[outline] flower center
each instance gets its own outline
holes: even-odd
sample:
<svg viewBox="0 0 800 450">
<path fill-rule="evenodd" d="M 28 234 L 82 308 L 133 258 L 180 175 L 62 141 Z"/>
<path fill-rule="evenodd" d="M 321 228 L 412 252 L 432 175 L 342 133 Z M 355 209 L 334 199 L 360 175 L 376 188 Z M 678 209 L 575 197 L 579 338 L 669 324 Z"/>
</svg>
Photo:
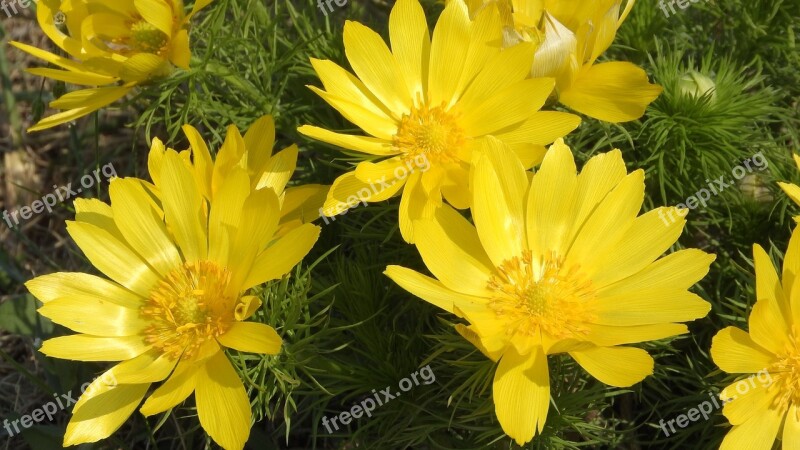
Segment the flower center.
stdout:
<svg viewBox="0 0 800 450">
<path fill-rule="evenodd" d="M 141 20 L 132 24 L 131 29 L 131 46 L 134 51 L 139 52 L 158 54 L 164 49 L 169 39 L 167 35 L 146 21 Z"/>
<path fill-rule="evenodd" d="M 789 335 L 789 342 L 781 353 L 777 362 L 766 368 L 766 372 L 769 374 L 771 383 L 766 388 L 778 390 L 774 398 L 773 403 L 773 407 L 786 409 L 791 404 L 800 404 L 800 350 L 796 336 L 795 326 L 792 326 L 792 330 Z"/>
<path fill-rule="evenodd" d="M 430 110 L 426 105 L 419 108 L 414 108 L 410 114 L 406 114 L 402 119 L 393 143 L 396 148 L 403 152 L 406 160 L 412 160 L 419 155 L 423 155 L 429 159 L 438 162 L 449 162 L 458 160 L 457 155 L 459 150 L 465 143 L 466 137 L 461 129 L 457 124 L 455 115 L 445 111 L 443 107 L 437 107 Z"/>
<path fill-rule="evenodd" d="M 195 263 L 187 263 L 169 273 L 151 293 L 149 298 L 140 310 L 142 316 L 152 323 L 144 332 L 146 342 L 175 360 L 180 356 L 189 357 L 195 354 L 202 344 L 226 332 L 234 320 L 234 310 L 239 297 L 225 294 L 231 279 L 231 272 L 211 261 L 202 261 Z"/>
<path fill-rule="evenodd" d="M 506 333 L 510 336 L 521 334 L 534 337 L 543 332 L 555 339 L 580 338 L 588 334 L 590 328 L 585 324 L 593 318 L 589 305 L 595 294 L 590 281 L 586 279 L 576 270 L 567 270 L 562 267 L 562 261 L 554 255 L 535 262 L 530 251 L 525 251 L 521 257 L 516 257 L 505 261 L 497 268 L 498 273 L 489 280 L 488 287 L 494 294 L 489 306 L 499 318 L 507 323 Z"/>
</svg>

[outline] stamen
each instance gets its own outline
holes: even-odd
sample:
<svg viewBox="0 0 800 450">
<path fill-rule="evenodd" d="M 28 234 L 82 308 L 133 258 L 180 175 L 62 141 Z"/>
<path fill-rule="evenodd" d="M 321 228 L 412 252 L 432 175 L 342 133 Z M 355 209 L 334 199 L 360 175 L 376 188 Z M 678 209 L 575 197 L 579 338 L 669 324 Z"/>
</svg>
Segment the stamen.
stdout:
<svg viewBox="0 0 800 450">
<path fill-rule="evenodd" d="M 408 114 L 403 117 L 397 133 L 394 137 L 393 144 L 395 148 L 404 153 L 404 158 L 408 161 L 412 161 L 419 155 L 424 155 L 430 160 L 436 162 L 453 162 L 458 161 L 457 154 L 466 141 L 466 137 L 456 122 L 456 115 L 446 111 L 443 106 L 430 109 L 424 103 L 421 107 L 415 108 Z"/>
<path fill-rule="evenodd" d="M 554 254 L 535 262 L 530 251 L 525 251 L 522 256 L 505 261 L 497 268 L 498 274 L 489 279 L 488 288 L 496 294 L 488 305 L 496 314 L 498 318 L 507 322 L 507 333 L 510 337 L 519 333 L 530 336 L 537 336 L 541 333 L 545 333 L 555 339 L 580 338 L 589 333 L 588 323 L 595 317 L 590 308 L 595 294 L 590 280 L 584 278 L 577 267 L 563 268 L 563 261 Z"/>
<path fill-rule="evenodd" d="M 206 342 L 226 332 L 235 319 L 234 315 L 239 296 L 231 296 L 225 293 L 231 279 L 230 271 L 210 261 L 202 261 L 195 263 L 187 263 L 169 273 L 152 292 L 149 299 L 141 309 L 141 315 L 152 323 L 144 332 L 145 341 L 171 358 L 175 359 L 181 356 L 190 357 Z"/>
</svg>

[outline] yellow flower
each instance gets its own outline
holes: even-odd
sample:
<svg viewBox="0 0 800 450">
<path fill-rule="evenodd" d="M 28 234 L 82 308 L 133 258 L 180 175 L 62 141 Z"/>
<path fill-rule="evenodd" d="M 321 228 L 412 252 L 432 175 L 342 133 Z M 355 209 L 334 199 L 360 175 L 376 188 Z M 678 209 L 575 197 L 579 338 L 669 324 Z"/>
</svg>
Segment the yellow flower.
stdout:
<svg viewBox="0 0 800 450">
<path fill-rule="evenodd" d="M 185 157 L 154 142 L 151 158 L 155 185 L 135 178 L 113 179 L 110 186 L 110 205 L 97 200 L 76 200 L 76 220 L 68 223 L 66 229 L 92 264 L 109 279 L 83 273 L 57 273 L 36 278 L 25 284 L 43 304 L 40 314 L 80 334 L 46 340 L 41 350 L 47 356 L 84 361 L 120 361 L 92 384 L 76 403 L 64 440 L 64 446 L 97 441 L 113 434 L 137 408 L 153 383 L 161 383 L 139 409 L 146 416 L 162 413 L 180 404 L 194 392 L 200 424 L 217 444 L 227 449 L 242 449 L 248 438 L 251 420 L 250 403 L 244 387 L 222 348 L 266 354 L 278 354 L 282 340 L 270 325 L 245 321 L 260 308 L 260 299 L 247 293 L 250 288 L 284 276 L 308 253 L 319 236 L 320 228 L 311 224 L 296 225 L 279 238 L 275 236 L 281 217 L 280 200 L 275 190 L 280 184 L 265 183 L 265 188 L 254 190 L 250 170 L 241 166 L 222 167 L 228 160 L 222 157 L 204 168 L 214 175 L 224 174 L 209 200 Z"/>
<path fill-rule="evenodd" d="M 475 14 L 487 5 L 497 3 L 510 12 L 505 15 L 505 46 L 512 46 L 522 42 L 532 42 L 537 45 L 531 73 L 535 77 L 556 77 L 556 91 L 560 103 L 583 114 L 608 122 L 623 122 L 637 119 L 643 115 L 646 108 L 662 91 L 662 87 L 649 83 L 646 73 L 640 68 L 628 62 L 611 62 L 596 64 L 596 60 L 610 47 L 618 29 L 627 17 L 636 0 L 628 0 L 620 13 L 622 0 L 470 0 L 471 11 Z"/>
<path fill-rule="evenodd" d="M 42 29 L 52 41 L 72 58 L 65 58 L 20 42 L 10 42 L 14 46 L 60 68 L 29 68 L 30 73 L 73 84 L 99 87 L 73 91 L 50 103 L 50 107 L 66 111 L 47 117 L 34 126 L 29 131 L 43 130 L 85 116 L 122 98 L 136 86 L 170 74 L 173 64 L 187 70 L 191 56 L 188 33 L 188 22 L 195 13 L 209 4 L 213 0 L 197 0 L 190 14 L 185 15 L 183 0 L 129 0 L 102 2 L 87 0 L 40 0 L 37 4 L 37 19 Z"/>
<path fill-rule="evenodd" d="M 620 345 L 665 338 L 688 332 L 682 322 L 706 316 L 711 305 L 686 290 L 706 274 L 714 256 L 692 248 L 657 259 L 676 242 L 686 222 L 682 220 L 665 225 L 660 216 L 679 213 L 676 208 L 659 208 L 637 217 L 644 198 L 644 175 L 641 169 L 628 174 L 618 149 L 590 159 L 578 176 L 571 151 L 560 139 L 548 151 L 539 171 L 530 179 L 520 161 L 507 157 L 500 141 L 493 140 L 475 165 L 473 211 L 474 226 L 451 208 L 441 208 L 435 219 L 415 223 L 418 251 L 436 280 L 403 267 L 389 266 L 385 273 L 407 291 L 466 320 L 469 325 L 456 325 L 458 332 L 498 364 L 494 378 L 493 393 L 496 413 L 503 430 L 522 446 L 544 428 L 550 399 L 547 355 L 567 353 L 590 374 L 605 384 L 621 387 L 633 385 L 652 373 L 653 359 L 642 349 Z"/>
<path fill-rule="evenodd" d="M 779 182 L 778 184 L 791 200 L 798 205 L 800 205 L 800 187 L 791 183 L 787 183 Z M 793 157 L 796 164 L 800 171 L 800 155 L 795 154 Z M 794 220 L 800 224 L 800 215 L 794 217 Z"/>
<path fill-rule="evenodd" d="M 302 134 L 340 147 L 384 159 L 379 162 L 362 161 L 354 171 L 339 177 L 332 186 L 323 213 L 328 216 L 340 214 L 359 203 L 382 201 L 402 192 L 399 219 L 402 234 L 407 241 L 413 240 L 412 219 L 431 216 L 443 199 L 460 210 L 469 206 L 469 174 L 473 148 L 483 137 L 493 135 L 503 140 L 528 168 L 542 160 L 545 145 L 577 128 L 580 119 L 572 114 L 538 111 L 552 92 L 554 81 L 546 78 L 526 79 L 534 56 L 528 43 L 502 51 L 499 44 L 502 34 L 501 18 L 496 8 L 486 8 L 471 22 L 465 4 L 460 1 L 449 4 L 441 15 L 431 38 L 423 9 L 417 0 L 398 0 L 392 10 L 389 23 L 390 49 L 378 34 L 357 22 L 346 22 L 344 30 L 345 53 L 357 77 L 330 61 L 311 60 L 326 90 L 310 87 L 346 118 L 364 130 L 369 136 L 344 135 L 313 126 L 299 127 Z"/>
<path fill-rule="evenodd" d="M 719 395 L 725 402 L 723 414 L 733 426 L 722 442 L 721 449 L 770 450 L 777 436 L 782 438 L 784 449 L 796 448 L 800 443 L 800 338 L 800 287 L 797 282 L 800 269 L 800 232 L 795 228 L 784 258 L 782 274 L 780 278 L 764 248 L 754 245 L 754 259 L 756 279 L 756 301 L 748 319 L 749 333 L 735 327 L 728 327 L 720 331 L 713 339 L 711 350 L 712 359 L 723 371 L 733 374 L 757 374 L 726 387 Z"/>
<path fill-rule="evenodd" d="M 194 176 L 199 192 L 209 202 L 220 195 L 219 190 L 232 175 L 239 175 L 239 170 L 246 170 L 250 183 L 250 190 L 271 189 L 279 199 L 280 207 L 280 226 L 275 235 L 281 235 L 300 225 L 318 219 L 329 186 L 310 184 L 285 188 L 295 170 L 298 156 L 298 146 L 292 145 L 272 155 L 276 133 L 273 117 L 266 115 L 254 122 L 243 136 L 233 124 L 228 128 L 225 140 L 213 161 L 208 147 L 198 130 L 187 124 L 183 128 L 192 149 L 180 152 L 182 159 Z M 148 166 L 152 177 L 157 184 L 160 177 L 163 156 L 167 150 L 160 141 L 156 140 L 149 155 Z"/>
</svg>

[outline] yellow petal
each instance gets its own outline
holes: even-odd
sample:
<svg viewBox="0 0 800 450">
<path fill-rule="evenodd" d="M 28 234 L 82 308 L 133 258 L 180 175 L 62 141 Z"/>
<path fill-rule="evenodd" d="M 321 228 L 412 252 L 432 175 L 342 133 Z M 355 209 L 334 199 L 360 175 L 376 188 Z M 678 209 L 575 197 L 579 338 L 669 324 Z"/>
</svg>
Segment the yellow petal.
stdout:
<svg viewBox="0 0 800 450">
<path fill-rule="evenodd" d="M 686 221 L 679 216 L 677 207 L 655 209 L 635 219 L 630 227 L 626 232 L 623 240 L 615 245 L 613 252 L 606 252 L 598 254 L 591 262 L 587 261 L 586 265 L 592 267 L 587 272 L 587 276 L 591 276 L 596 285 L 603 286 L 625 278 L 641 270 L 653 262 L 676 242 L 682 233 Z M 671 221 L 666 218 L 674 216 L 678 220 Z"/>
<path fill-rule="evenodd" d="M 637 383 L 653 373 L 654 360 L 646 351 L 637 348 L 623 347 L 595 347 L 590 349 L 574 351 L 569 353 L 589 374 L 606 384 L 617 387 L 627 387 Z"/>
<path fill-rule="evenodd" d="M 454 328 L 458 333 L 482 352 L 486 356 L 493 361 L 497 362 L 502 355 L 502 353 L 506 346 L 505 340 L 497 337 L 484 338 L 479 335 L 470 327 L 460 324 L 456 324 Z"/>
<path fill-rule="evenodd" d="M 580 117 L 572 114 L 555 111 L 537 111 L 531 115 L 528 119 L 521 123 L 508 129 L 492 134 L 496 137 L 509 145 L 527 143 L 541 145 L 547 145 L 553 142 L 557 139 L 565 136 L 573 131 L 580 125 L 581 121 Z"/>
<path fill-rule="evenodd" d="M 565 265 L 579 264 L 586 267 L 588 261 L 592 261 L 608 249 L 614 248 L 626 236 L 626 232 L 633 223 L 642 205 L 644 198 L 644 173 L 641 169 L 631 173 L 620 182 L 597 207 L 594 212 L 590 215 L 573 242 L 566 257 Z M 589 271 L 595 267 L 587 267 Z"/>
<path fill-rule="evenodd" d="M 716 256 L 708 254 L 696 249 L 687 249 L 672 253 L 658 260 L 632 276 L 607 286 L 598 289 L 597 294 L 600 297 L 612 296 L 629 294 L 638 291 L 650 289 L 667 289 L 684 290 L 695 284 L 708 273 L 709 266 Z"/>
<path fill-rule="evenodd" d="M 310 224 L 304 224 L 290 231 L 257 256 L 243 285 L 244 289 L 264 283 L 268 281 L 280 278 L 291 271 L 310 251 L 317 240 L 321 231 L 320 227 Z"/>
<path fill-rule="evenodd" d="M 399 191 L 405 184 L 403 181 L 390 180 L 386 183 L 388 187 L 381 184 L 372 185 L 356 179 L 355 172 L 350 172 L 341 176 L 335 180 L 329 192 L 323 208 L 323 214 L 330 217 L 343 213 L 361 203 L 366 203 L 377 197 L 384 199 L 391 197 Z"/>
<path fill-rule="evenodd" d="M 787 183 L 779 182 L 778 184 L 781 188 L 792 201 L 796 204 L 800 205 L 800 186 L 795 185 Z"/>
<path fill-rule="evenodd" d="M 78 334 L 53 338 L 45 341 L 39 351 L 48 356 L 55 358 L 83 361 L 121 361 L 134 358 L 147 351 L 150 347 L 141 336 L 137 335 L 121 337 L 102 337 L 83 334 Z"/>
<path fill-rule="evenodd" d="M 311 86 L 309 88 L 339 112 L 349 121 L 365 131 L 367 133 L 380 139 L 389 140 L 397 133 L 398 127 L 397 122 L 393 119 L 381 113 L 377 114 L 366 108 L 360 103 L 353 101 L 353 98 L 340 97 L 327 93 L 315 87 Z"/>
<path fill-rule="evenodd" d="M 246 171 L 248 167 L 246 145 L 243 137 L 235 125 L 230 125 L 227 129 L 226 136 L 222 146 L 217 153 L 212 175 L 212 190 L 215 194 L 221 185 L 225 182 L 225 178 L 235 169 L 242 169 Z"/>
<path fill-rule="evenodd" d="M 14 41 L 10 41 L 9 44 L 17 48 L 45 61 L 65 69 L 78 73 L 83 73 L 92 76 L 96 76 L 97 74 L 86 69 L 83 64 L 70 59 L 58 56 L 54 54 L 30 45 Z M 99 74 L 102 75 L 111 75 L 109 74 Z"/>
<path fill-rule="evenodd" d="M 116 78 L 100 74 L 80 73 L 64 70 L 45 68 L 31 68 L 26 70 L 29 73 L 37 76 L 41 76 L 68 83 L 73 84 L 92 86 L 100 86 L 114 83 L 119 80 Z"/>
<path fill-rule="evenodd" d="M 727 327 L 716 334 L 713 339 L 710 352 L 714 363 L 727 373 L 754 373 L 772 365 L 777 357 L 753 341 L 750 335 L 743 330 L 733 327 Z"/>
<path fill-rule="evenodd" d="M 756 300 L 771 300 L 769 304 L 777 309 L 772 314 L 782 318 L 786 322 L 790 319 L 789 306 L 783 291 L 780 279 L 771 259 L 760 245 L 754 245 L 753 249 L 753 253 L 756 281 Z"/>
<path fill-rule="evenodd" d="M 688 329 L 685 324 L 663 323 L 658 324 L 634 326 L 614 326 L 591 324 L 587 324 L 589 331 L 589 338 L 594 345 L 604 347 L 645 342 L 667 338 L 688 333 Z M 548 350 L 549 354 L 553 354 L 553 350 Z M 572 349 L 566 351 L 572 351 Z"/>
<path fill-rule="evenodd" d="M 202 200 L 197 188 L 194 178 L 176 152 L 169 150 L 165 153 L 160 177 L 161 181 L 162 199 L 167 223 L 174 236 L 180 250 L 186 262 L 195 262 L 206 258 L 208 251 Z"/>
<path fill-rule="evenodd" d="M 103 299 L 120 306 L 136 309 L 142 305 L 142 297 L 135 294 L 108 280 L 90 274 L 78 273 L 60 272 L 37 277 L 24 284 L 37 299 L 45 303 L 61 298 Z"/>
<path fill-rule="evenodd" d="M 181 29 L 170 41 L 171 50 L 169 54 L 170 56 L 170 62 L 181 69 L 189 70 L 191 55 L 188 32 L 186 29 Z"/>
<path fill-rule="evenodd" d="M 732 425 L 741 425 L 754 420 L 759 421 L 768 411 L 774 409 L 770 407 L 776 395 L 781 391 L 777 389 L 768 389 L 772 381 L 768 378 L 754 374 L 728 385 L 720 394 L 720 398 L 726 402 L 723 408 L 723 413 Z"/>
<path fill-rule="evenodd" d="M 519 355 L 511 345 L 504 353 L 496 370 L 493 385 L 493 392 L 496 414 L 504 432 L 515 440 L 518 445 L 523 445 L 532 440 L 537 431 L 541 433 L 546 421 L 550 397 L 550 388 L 547 358 L 540 347 L 535 347 L 532 353 L 527 355 Z"/>
<path fill-rule="evenodd" d="M 125 82 L 144 82 L 164 75 L 169 73 L 170 67 L 167 62 L 160 56 L 148 53 L 140 53 L 132 56 L 124 61 L 120 76 Z"/>
<path fill-rule="evenodd" d="M 308 223 L 320 217 L 320 213 L 328 192 L 330 190 L 330 186 L 310 184 L 305 184 L 300 186 L 292 187 L 286 190 L 281 209 L 281 224 L 295 220 L 299 220 L 303 223 Z"/>
<path fill-rule="evenodd" d="M 647 106 L 658 97 L 663 90 L 660 86 L 649 83 L 646 73 L 640 68 L 628 62 L 609 62 L 586 67 L 581 70 L 571 86 L 567 89 L 559 93 L 559 101 L 566 106 L 586 115 L 605 121 L 614 123 L 630 121 L 640 118 L 644 113 Z"/>
<path fill-rule="evenodd" d="M 612 151 L 592 157 L 584 166 L 578 178 L 578 194 L 580 209 L 575 218 L 575 224 L 570 232 L 570 236 L 574 236 L 583 225 L 586 219 L 595 210 L 597 206 L 607 195 L 613 189 L 625 178 L 627 172 L 620 150 L 612 150 Z"/>
<path fill-rule="evenodd" d="M 244 286 L 258 254 L 271 242 L 279 221 L 279 201 L 273 190 L 265 189 L 252 192 L 243 205 L 238 229 L 232 236 L 228 265 L 233 274 L 229 286 L 233 295 L 244 290 Z"/>
<path fill-rule="evenodd" d="M 227 266 L 231 257 L 237 258 L 239 256 L 231 253 L 232 240 L 239 228 L 242 217 L 242 209 L 250 192 L 249 180 L 244 169 L 239 169 L 230 173 L 219 188 L 211 203 L 208 228 L 209 232 L 209 259 Z"/>
<path fill-rule="evenodd" d="M 796 227 L 792 234 L 784 257 L 782 275 L 782 292 L 789 304 L 789 310 L 791 314 L 788 318 L 794 323 L 800 323 L 800 293 L 794 286 L 800 278 L 800 232 Z"/>
<path fill-rule="evenodd" d="M 160 382 L 167 378 L 175 367 L 178 361 L 171 357 L 156 350 L 152 350 L 135 358 L 123 362 L 117 365 L 114 369 L 114 374 L 117 383 L 124 384 L 134 384 Z"/>
<path fill-rule="evenodd" d="M 119 385 L 102 389 L 94 389 L 94 382 L 87 390 L 81 398 L 85 397 L 89 399 L 76 404 L 64 437 L 64 447 L 69 446 L 95 442 L 108 437 L 118 430 L 140 403 L 149 388 L 149 384 Z"/>
<path fill-rule="evenodd" d="M 786 346 L 791 344 L 789 337 L 789 328 L 781 314 L 774 300 L 763 299 L 756 302 L 751 311 L 748 322 L 750 335 L 757 344 L 774 354 L 779 354 Z"/>
<path fill-rule="evenodd" d="M 134 4 L 137 11 L 144 20 L 155 27 L 169 37 L 172 37 L 173 19 L 173 13 L 168 3 L 161 0 L 134 0 Z"/>
<path fill-rule="evenodd" d="M 494 266 L 481 245 L 477 230 L 460 214 L 448 206 L 444 206 L 436 212 L 435 219 L 420 221 L 415 224 L 415 242 L 427 268 L 449 289 L 466 294 L 480 296 L 488 295 L 487 286 L 491 275 L 494 271 Z"/>
<path fill-rule="evenodd" d="M 536 79 L 529 79 L 516 83 L 497 92 L 477 107 L 465 111 L 459 119 L 459 123 L 468 135 L 475 137 L 501 132 L 506 128 L 525 121 L 541 108 L 555 86 L 554 80 L 549 78 L 538 78 Z"/>
<path fill-rule="evenodd" d="M 49 104 L 50 108 L 61 109 L 71 109 L 75 108 L 86 109 L 94 111 L 114 102 L 121 98 L 129 92 L 131 88 L 125 87 L 115 87 L 105 87 L 86 89 L 69 92 Z"/>
<path fill-rule="evenodd" d="M 470 23 L 468 11 L 463 2 L 454 1 L 448 3 L 438 20 L 433 33 L 427 89 L 429 104 L 450 106 L 458 94 L 458 86 L 454 81 L 461 78 L 466 59 L 470 41 Z"/>
<path fill-rule="evenodd" d="M 783 446 L 782 448 L 789 450 L 794 450 L 800 448 L 800 420 L 797 418 L 800 417 L 800 410 L 798 410 L 798 404 L 790 406 L 786 415 L 782 436 Z"/>
<path fill-rule="evenodd" d="M 99 336 L 118 337 L 131 336 L 139 333 L 149 324 L 140 315 L 139 310 L 127 308 L 116 305 L 105 299 L 73 298 L 59 298 L 44 305 L 37 311 L 43 316 L 49 318 L 54 322 L 69 328 L 76 332 Z"/>
<path fill-rule="evenodd" d="M 451 289 L 439 281 L 400 266 L 388 266 L 383 273 L 408 292 L 444 310 L 458 315 L 457 311 L 471 311 L 484 309 L 485 300 L 480 297 L 471 296 Z"/>
<path fill-rule="evenodd" d="M 276 131 L 273 117 L 269 115 L 261 117 L 251 124 L 244 136 L 244 140 L 248 155 L 248 172 L 252 175 L 262 173 L 271 158 L 275 140 Z"/>
<path fill-rule="evenodd" d="M 533 45 L 528 43 L 523 43 L 500 52 L 483 66 L 458 102 L 459 108 L 469 111 L 475 108 L 500 91 L 518 83 L 527 77 L 533 56 Z"/>
<path fill-rule="evenodd" d="M 478 13 L 469 25 L 469 36 L 468 47 L 457 84 L 454 78 L 451 82 L 455 87 L 453 101 L 460 97 L 467 87 L 471 85 L 478 74 L 490 63 L 497 62 L 496 58 L 501 52 L 500 38 L 502 31 L 502 19 L 494 5 L 489 5 Z M 467 41 L 459 45 L 466 45 Z M 456 50 L 451 46 L 449 50 Z"/>
<path fill-rule="evenodd" d="M 115 223 L 130 246 L 152 267 L 161 275 L 165 276 L 182 264 L 181 257 L 171 239 L 164 223 L 158 212 L 151 207 L 149 197 L 140 183 L 132 179 L 118 179 L 111 180 L 109 191 Z"/>
<path fill-rule="evenodd" d="M 159 275 L 150 267 L 126 244 L 118 240 L 107 231 L 92 224 L 67 221 L 67 231 L 92 264 L 104 274 L 113 280 L 144 298 L 148 297 L 152 288 L 159 282 Z"/>
<path fill-rule="evenodd" d="M 197 179 L 198 189 L 205 198 L 211 199 L 212 195 L 212 187 L 211 187 L 214 164 L 207 145 L 197 129 L 189 125 L 184 125 L 182 128 L 190 144 L 193 160 L 195 175 Z M 152 167 L 150 169 L 151 174 L 156 173 L 160 174 L 160 167 L 156 168 Z M 160 185 L 160 176 L 159 179 L 154 178 L 154 182 Z M 164 150 L 161 150 L 161 156 L 163 157 Z"/>
<path fill-rule="evenodd" d="M 225 449 L 236 450 L 242 450 L 249 437 L 251 421 L 250 403 L 241 380 L 223 352 L 219 352 L 209 359 L 201 370 L 196 374 L 196 390 L 195 395 L 199 419 L 203 428 L 216 443 Z"/>
<path fill-rule="evenodd" d="M 268 325 L 254 322 L 234 322 L 225 334 L 220 335 L 217 339 L 222 346 L 245 352 L 273 355 L 277 355 L 280 351 L 282 346 L 282 340 L 274 328 Z"/>
<path fill-rule="evenodd" d="M 424 10 L 417 0 L 398 0 L 392 9 L 389 20 L 389 30 L 392 52 L 400 67 L 409 93 L 414 100 L 418 98 L 425 99 L 424 82 L 428 76 L 428 66 L 430 58 L 430 37 Z"/>
<path fill-rule="evenodd" d="M 370 91 L 393 113 L 393 117 L 397 119 L 410 112 L 413 100 L 402 75 L 402 69 L 380 36 L 376 32 L 357 22 L 347 21 L 344 28 L 343 36 L 346 55 L 354 71 Z"/>
<path fill-rule="evenodd" d="M 311 63 L 326 91 L 330 94 L 341 99 L 347 99 L 375 116 L 380 122 L 395 120 L 392 116 L 392 112 L 365 86 L 363 82 L 356 77 L 351 73 L 329 60 L 319 60 L 311 57 Z"/>
<path fill-rule="evenodd" d="M 277 196 L 281 195 L 295 170 L 298 156 L 298 148 L 295 144 L 273 155 L 262 169 L 263 170 L 255 187 L 256 189 L 269 188 L 273 190 Z"/>
<path fill-rule="evenodd" d="M 572 242 L 564 241 L 569 237 L 567 232 L 573 225 L 574 217 L 578 209 L 577 200 L 577 169 L 570 149 L 560 140 L 551 147 L 546 155 L 539 171 L 533 176 L 528 193 L 526 212 L 527 239 L 529 248 L 537 260 L 542 256 L 549 257 L 551 251 L 559 255 L 564 255 Z"/>
<path fill-rule="evenodd" d="M 298 128 L 298 132 L 312 138 L 340 147 L 372 155 L 383 156 L 395 155 L 401 152 L 392 147 L 391 142 L 386 140 L 365 136 L 348 135 L 337 133 L 317 127 L 305 125 Z"/>
<path fill-rule="evenodd" d="M 175 407 L 186 399 L 194 391 L 196 384 L 196 375 L 199 369 L 197 365 L 190 362 L 180 361 L 171 376 L 149 396 L 142 406 L 140 412 L 147 417 L 163 412 Z"/>
<path fill-rule="evenodd" d="M 413 224 L 418 220 L 432 218 L 436 211 L 441 205 L 441 197 L 438 191 L 435 195 L 432 193 L 426 192 L 426 188 L 421 184 L 421 172 L 414 172 L 408 177 L 404 186 L 399 209 L 399 223 L 401 235 L 406 242 L 410 243 L 414 243 L 414 229 Z M 394 184 L 402 184 L 402 180 Z"/>
<path fill-rule="evenodd" d="M 628 326 L 647 325 L 671 322 L 682 322 L 697 319 L 706 316 L 712 305 L 697 295 L 684 290 L 659 288 L 657 289 L 648 289 L 616 296 L 598 298 L 592 309 L 593 313 L 597 317 L 591 321 L 598 324 L 617 326 Z"/>
<path fill-rule="evenodd" d="M 499 266 L 505 261 L 521 255 L 526 248 L 526 234 L 524 204 L 528 183 L 524 168 L 520 162 L 501 141 L 489 136 L 483 142 L 482 153 L 475 164 L 473 179 L 473 217 L 481 241 L 494 266 Z"/>
</svg>

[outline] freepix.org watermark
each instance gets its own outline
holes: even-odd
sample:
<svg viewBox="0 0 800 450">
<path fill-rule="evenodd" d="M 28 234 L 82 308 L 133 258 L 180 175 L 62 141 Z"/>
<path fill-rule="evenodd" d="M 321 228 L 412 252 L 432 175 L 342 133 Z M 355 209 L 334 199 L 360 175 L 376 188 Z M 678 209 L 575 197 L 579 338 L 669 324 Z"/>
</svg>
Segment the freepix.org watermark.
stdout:
<svg viewBox="0 0 800 450">
<path fill-rule="evenodd" d="M 80 180 L 81 187 L 77 187 L 73 188 L 73 183 L 70 183 L 65 186 L 53 186 L 54 192 L 49 193 L 27 205 L 12 211 L 4 210 L 2 213 L 3 220 L 9 228 L 13 228 L 23 222 L 29 220 L 36 215 L 45 212 L 52 213 L 53 207 L 70 199 L 78 196 L 85 189 L 89 189 L 101 181 L 100 175 L 102 174 L 107 180 L 117 177 L 116 171 L 112 164 L 110 163 L 100 168 L 96 169 L 91 173 L 84 175 Z"/>
<path fill-rule="evenodd" d="M 400 396 L 403 392 L 407 392 L 421 384 L 429 385 L 435 382 L 436 377 L 429 364 L 419 370 L 402 379 L 398 384 L 400 391 L 392 393 L 392 386 L 389 386 L 379 391 L 372 389 L 372 396 L 364 398 L 360 403 L 355 404 L 347 411 L 343 411 L 329 420 L 327 416 L 323 417 L 322 423 L 329 434 L 333 434 L 333 429 L 339 431 L 339 422 L 344 426 L 349 425 L 353 419 L 361 418 L 364 415 L 371 417 L 372 413 L 377 407 L 382 406 Z"/>
<path fill-rule="evenodd" d="M 763 387 L 767 387 L 771 385 L 773 381 L 771 376 L 767 369 L 763 369 L 758 372 L 747 377 L 735 383 L 728 393 L 731 397 L 717 401 L 719 394 L 715 392 L 709 392 L 709 400 L 700 403 L 695 407 L 688 410 L 685 414 L 681 414 L 674 418 L 667 421 L 660 420 L 659 424 L 666 437 L 677 432 L 674 423 L 681 429 L 685 428 L 690 424 L 699 421 L 701 417 L 705 420 L 709 419 L 710 414 L 714 411 L 718 410 L 724 405 L 747 393 L 752 389 L 756 388 L 756 381 L 760 383 Z M 669 424 L 669 430 L 666 428 Z"/>
<path fill-rule="evenodd" d="M 699 206 L 706 207 L 712 196 L 716 196 L 726 189 L 735 185 L 735 182 L 728 180 L 727 182 L 724 175 L 714 180 L 706 179 L 707 188 L 702 188 L 693 195 L 686 199 L 685 203 L 681 203 L 675 206 L 678 208 L 677 215 L 682 218 L 686 216 L 690 210 L 694 210 Z M 736 181 L 741 180 L 750 173 L 755 170 L 764 171 L 768 166 L 768 162 L 761 151 L 746 159 L 739 165 L 733 168 L 731 174 Z M 666 211 L 662 209 L 658 214 L 665 226 L 675 223 L 678 218 L 674 216 L 672 210 Z"/>
<path fill-rule="evenodd" d="M 347 5 L 349 0 L 318 0 L 317 3 L 319 9 L 323 12 L 325 16 L 328 16 L 329 12 L 333 12 L 334 10 L 333 4 L 335 3 L 340 9 Z"/>
<path fill-rule="evenodd" d="M 8 17 L 19 14 L 19 9 L 16 7 L 18 6 L 22 9 L 28 9 L 32 4 L 36 4 L 39 0 L 0 0 L 0 8 L 6 15 Z"/>
<path fill-rule="evenodd" d="M 9 438 L 14 436 L 31 427 L 35 424 L 46 422 L 52 422 L 59 412 L 66 410 L 77 402 L 80 395 L 76 398 L 72 390 L 64 394 L 54 394 L 54 399 L 29 413 L 11 421 L 7 419 L 3 419 L 3 427 L 8 434 Z M 99 378 L 104 385 L 113 387 L 117 385 L 117 381 L 112 372 L 107 372 Z M 90 396 L 93 389 L 100 387 L 100 383 L 95 387 L 90 388 L 93 382 L 85 382 L 80 389 L 81 394 L 89 393 Z"/>
<path fill-rule="evenodd" d="M 419 171 L 423 173 L 429 170 L 431 166 L 430 162 L 426 154 L 422 153 L 417 155 L 413 158 L 405 161 L 405 165 L 401 165 L 396 167 L 393 173 L 394 179 L 391 183 L 387 182 L 385 174 L 378 180 L 370 183 L 368 187 L 363 187 L 357 192 L 338 204 L 341 209 L 351 204 L 338 215 L 345 215 L 348 211 L 357 207 L 360 205 L 367 206 L 369 199 L 383 190 L 387 189 L 404 180 L 414 172 Z M 325 208 L 320 208 L 319 213 L 326 225 L 336 220 L 335 216 L 326 216 L 323 212 Z"/>
<path fill-rule="evenodd" d="M 707 2 L 710 0 L 659 0 L 658 6 L 662 11 L 667 18 L 677 13 L 677 11 L 675 8 L 676 4 L 682 10 L 687 9 L 691 4 L 698 3 L 701 1 Z"/>
</svg>

